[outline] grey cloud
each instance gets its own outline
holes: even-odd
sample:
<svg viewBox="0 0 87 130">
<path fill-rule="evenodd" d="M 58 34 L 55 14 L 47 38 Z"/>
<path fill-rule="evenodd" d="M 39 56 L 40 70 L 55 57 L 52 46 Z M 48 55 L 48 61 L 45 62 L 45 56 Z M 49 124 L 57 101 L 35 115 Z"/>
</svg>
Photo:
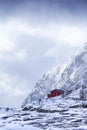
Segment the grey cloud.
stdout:
<svg viewBox="0 0 87 130">
<path fill-rule="evenodd" d="M 85 0 L 14 0 L 1 0 L 0 3 L 0 14 L 1 18 L 6 20 L 7 19 L 15 18 L 19 17 L 18 18 L 26 21 L 26 20 L 32 23 L 33 22 L 35 24 L 39 23 L 40 24 L 44 24 L 51 21 L 55 22 L 61 21 L 59 22 L 63 21 L 67 22 L 67 21 L 71 23 L 75 22 L 84 21 L 86 20 L 87 8 L 87 1 Z"/>
</svg>

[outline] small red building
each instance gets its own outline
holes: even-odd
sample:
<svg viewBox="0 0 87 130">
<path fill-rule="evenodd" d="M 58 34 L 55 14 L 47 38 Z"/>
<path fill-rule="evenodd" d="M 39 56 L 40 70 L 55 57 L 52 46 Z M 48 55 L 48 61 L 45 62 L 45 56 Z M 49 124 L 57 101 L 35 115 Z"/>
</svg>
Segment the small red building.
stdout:
<svg viewBox="0 0 87 130">
<path fill-rule="evenodd" d="M 49 98 L 57 96 L 64 94 L 64 91 L 63 91 L 59 89 L 54 89 L 56 90 L 53 90 L 50 92 L 51 93 L 46 96 Z"/>
</svg>

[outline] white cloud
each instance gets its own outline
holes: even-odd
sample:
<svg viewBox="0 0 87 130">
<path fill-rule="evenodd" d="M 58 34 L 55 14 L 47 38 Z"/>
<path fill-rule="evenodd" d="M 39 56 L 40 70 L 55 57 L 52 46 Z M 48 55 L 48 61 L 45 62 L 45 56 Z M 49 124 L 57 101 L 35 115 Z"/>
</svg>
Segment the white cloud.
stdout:
<svg viewBox="0 0 87 130">
<path fill-rule="evenodd" d="M 15 59 L 21 61 L 19 60 L 24 60 L 27 56 L 27 52 L 23 49 L 19 50 L 18 52 L 14 53 L 14 57 Z"/>
<path fill-rule="evenodd" d="M 79 26 L 72 25 L 64 23 L 51 23 L 43 25 L 42 26 L 38 24 L 36 27 L 34 24 L 32 24 L 26 23 L 19 20 L 11 20 L 6 23 L 2 24 L 1 22 L 0 27 L 0 50 L 10 50 L 14 49 L 16 45 L 15 41 L 17 40 L 17 35 L 22 34 L 34 37 L 39 37 L 52 40 L 54 43 L 58 44 L 60 42 L 68 44 L 72 46 L 76 46 L 84 42 L 86 42 L 86 37 L 87 29 L 83 27 L 83 28 Z"/>
<path fill-rule="evenodd" d="M 0 32 L 0 51 L 12 51 L 15 45 L 14 44 L 5 34 L 2 34 L 1 30 Z"/>
<path fill-rule="evenodd" d="M 1 22 L 0 27 L 0 51 L 12 51 L 14 49 L 15 45 L 15 44 L 12 40 L 9 35 L 9 28 L 6 28 L 5 25 L 4 26 Z"/>
<path fill-rule="evenodd" d="M 22 81 L 22 83 L 20 83 L 18 81 L 19 78 L 17 76 L 13 76 L 6 73 L 1 73 L 0 76 L 0 89 L 3 91 L 0 91 L 0 93 L 2 93 L 12 96 L 20 96 L 25 94 L 26 92 L 25 88 L 23 87 L 26 87 L 22 85 L 24 85 Z M 21 86 L 19 85 L 21 84 Z"/>
<path fill-rule="evenodd" d="M 82 28 L 77 26 L 66 24 L 59 23 L 57 24 L 52 24 L 47 27 L 42 29 L 42 31 L 40 31 L 40 37 L 41 35 L 50 39 L 54 41 L 55 43 L 56 41 L 56 44 L 60 43 L 64 43 L 72 46 L 76 46 L 80 45 L 86 41 L 86 35 L 87 29 L 86 31 L 84 27 L 82 30 Z"/>
<path fill-rule="evenodd" d="M 22 79 L 21 81 L 20 78 L 20 77 L 13 75 L 11 75 L 7 73 L 2 73 L 1 71 L 0 76 L 0 93 L 2 101 L 1 99 L 0 104 L 3 106 L 9 105 L 11 107 L 16 106 L 20 106 L 26 96 L 27 93 L 28 95 L 29 91 L 27 91 L 27 85 L 26 81 Z"/>
</svg>

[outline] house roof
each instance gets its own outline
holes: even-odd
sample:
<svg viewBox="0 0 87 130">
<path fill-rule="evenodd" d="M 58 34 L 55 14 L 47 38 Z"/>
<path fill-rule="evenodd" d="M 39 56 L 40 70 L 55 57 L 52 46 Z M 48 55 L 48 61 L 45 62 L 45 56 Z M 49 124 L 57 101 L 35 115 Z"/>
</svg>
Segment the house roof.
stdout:
<svg viewBox="0 0 87 130">
<path fill-rule="evenodd" d="M 53 89 L 55 90 L 51 90 L 52 93 L 52 91 L 56 91 L 65 92 L 63 90 L 59 89 Z"/>
</svg>

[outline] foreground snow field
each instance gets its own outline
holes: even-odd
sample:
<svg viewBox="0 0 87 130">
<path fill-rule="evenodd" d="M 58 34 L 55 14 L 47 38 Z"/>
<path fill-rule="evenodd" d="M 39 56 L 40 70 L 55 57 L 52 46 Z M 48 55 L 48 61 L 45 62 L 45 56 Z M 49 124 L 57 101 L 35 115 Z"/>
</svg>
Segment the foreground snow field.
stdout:
<svg viewBox="0 0 87 130">
<path fill-rule="evenodd" d="M 0 129 L 1 130 L 40 130 L 40 129 L 32 127 L 33 126 L 27 126 L 21 127 L 20 125 L 16 125 L 13 124 L 9 125 L 5 126 L 7 127 L 1 128 Z"/>
<path fill-rule="evenodd" d="M 23 117 L 25 115 L 29 116 L 28 115 L 28 113 L 25 113 L 25 114 L 21 111 L 20 110 L 16 110 L 10 109 L 11 110 L 5 109 L 1 109 L 0 112 L 0 130 L 42 130 L 39 128 L 37 128 L 30 125 L 27 125 L 27 122 L 25 125 L 25 121 L 22 120 L 24 120 Z"/>
<path fill-rule="evenodd" d="M 68 108 L 66 108 L 53 111 L 47 111 L 37 112 L 36 110 L 28 111 L 24 111 L 20 109 L 0 109 L 0 130 L 87 130 L 87 108 L 83 108 L 80 106 L 81 107 L 73 108 L 66 109 Z"/>
</svg>

